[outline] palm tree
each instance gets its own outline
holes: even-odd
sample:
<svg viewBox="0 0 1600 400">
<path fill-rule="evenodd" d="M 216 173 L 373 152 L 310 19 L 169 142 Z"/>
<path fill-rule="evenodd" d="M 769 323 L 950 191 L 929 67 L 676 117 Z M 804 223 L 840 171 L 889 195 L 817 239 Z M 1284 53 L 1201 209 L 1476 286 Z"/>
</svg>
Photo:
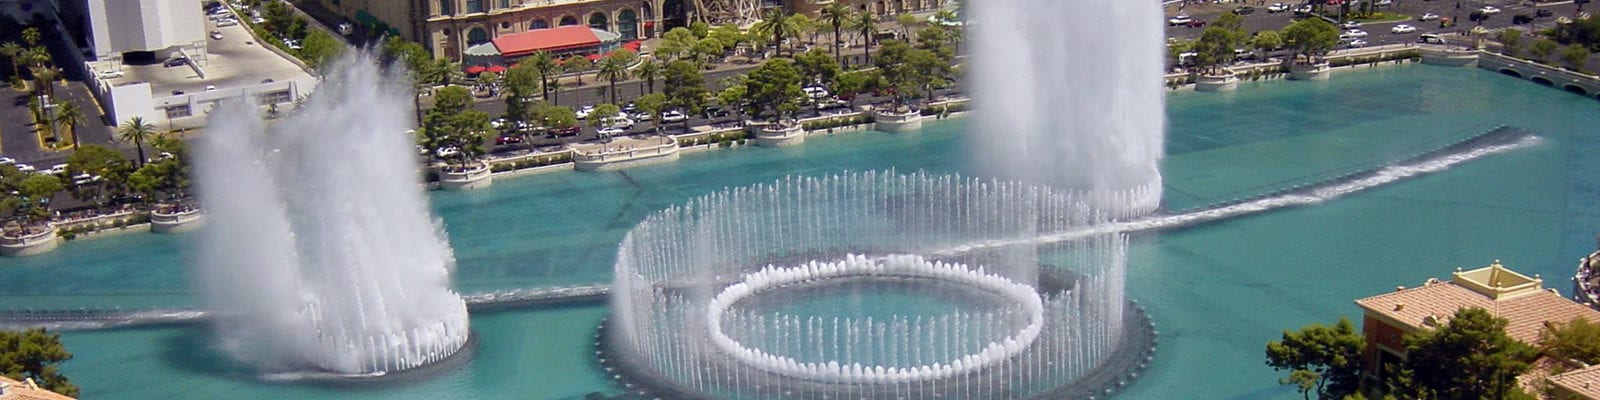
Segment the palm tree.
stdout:
<svg viewBox="0 0 1600 400">
<path fill-rule="evenodd" d="M 645 92 L 646 94 L 654 92 L 654 83 L 656 79 L 661 77 L 662 73 L 661 65 L 652 59 L 644 62 L 633 72 L 636 77 L 642 79 L 647 89 Z"/>
<path fill-rule="evenodd" d="M 870 48 L 872 44 L 873 34 L 877 31 L 878 23 L 877 18 L 869 13 L 864 12 L 855 15 L 851 23 L 852 28 L 859 31 L 863 39 L 864 43 L 863 47 L 865 51 L 863 64 L 870 64 Z"/>
<path fill-rule="evenodd" d="M 17 43 L 12 41 L 8 41 L 3 44 L 0 44 L 0 53 L 7 57 L 8 61 L 12 64 L 13 70 L 13 77 L 20 76 L 20 66 L 22 63 L 19 56 L 23 54 L 23 48 Z"/>
<path fill-rule="evenodd" d="M 142 118 L 136 116 L 124 123 L 119 130 L 119 139 L 125 141 L 132 141 L 136 146 L 138 158 L 136 163 L 142 167 L 146 160 L 145 154 L 142 147 L 143 143 L 153 137 L 156 128 L 152 125 L 145 122 Z"/>
<path fill-rule="evenodd" d="M 79 144 L 79 139 L 76 133 L 76 125 L 83 123 L 85 117 L 75 103 L 69 102 L 65 102 L 57 105 L 55 119 L 53 123 L 64 127 L 72 136 L 72 142 L 75 150 Z"/>
<path fill-rule="evenodd" d="M 617 97 L 616 84 L 618 80 L 627 79 L 629 74 L 628 68 L 628 61 L 619 53 L 615 53 L 605 57 L 599 62 L 597 76 L 605 79 L 609 81 L 610 89 L 610 103 L 617 104 Z"/>
<path fill-rule="evenodd" d="M 54 99 L 54 81 L 61 76 L 62 73 L 60 69 L 53 67 L 37 67 L 32 69 L 36 81 L 41 88 L 36 90 L 48 95 Z"/>
<path fill-rule="evenodd" d="M 41 36 L 39 29 L 35 27 L 30 27 L 23 30 L 22 35 L 24 41 L 30 46 L 37 46 Z"/>
<path fill-rule="evenodd" d="M 762 20 L 756 24 L 753 28 L 755 32 L 763 34 L 770 34 L 773 39 L 772 45 L 776 48 L 778 56 L 782 56 L 782 42 L 784 37 L 790 34 L 793 29 L 792 21 L 788 20 L 785 10 L 781 7 L 775 7 L 767 10 L 763 13 Z"/>
<path fill-rule="evenodd" d="M 524 62 L 526 62 L 539 73 L 543 100 L 550 101 L 549 77 L 559 73 L 557 72 L 558 67 L 553 58 L 548 52 L 538 51 L 529 56 Z"/>
<path fill-rule="evenodd" d="M 828 22 L 833 28 L 833 51 L 840 64 L 843 64 L 842 56 L 840 52 L 841 40 L 841 29 L 846 21 L 852 19 L 853 11 L 841 1 L 836 1 L 822 11 L 822 18 Z"/>
</svg>

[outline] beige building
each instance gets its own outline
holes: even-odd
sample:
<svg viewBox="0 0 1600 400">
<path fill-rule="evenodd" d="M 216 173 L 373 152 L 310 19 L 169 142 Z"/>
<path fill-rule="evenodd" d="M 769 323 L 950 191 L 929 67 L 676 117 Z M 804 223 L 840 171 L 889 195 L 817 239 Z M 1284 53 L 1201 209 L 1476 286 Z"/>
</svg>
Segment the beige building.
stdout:
<svg viewBox="0 0 1600 400">
<path fill-rule="evenodd" d="M 560 26 L 583 25 L 618 34 L 622 40 L 651 38 L 674 27 L 683 26 L 694 20 L 705 20 L 712 23 L 733 22 L 749 23 L 758 18 L 760 9 L 783 5 L 793 10 L 813 15 L 834 1 L 844 1 L 855 9 L 886 17 L 907 12 L 930 12 L 946 5 L 951 0 L 317 0 L 322 5 L 358 23 L 380 27 L 409 40 L 418 41 L 438 56 L 460 59 L 463 50 L 504 35 Z"/>
<path fill-rule="evenodd" d="M 4 376 L 0 376 L 0 400 L 74 400 L 73 398 L 50 391 L 38 386 L 32 379 L 27 379 L 23 381 L 18 381 Z"/>
</svg>

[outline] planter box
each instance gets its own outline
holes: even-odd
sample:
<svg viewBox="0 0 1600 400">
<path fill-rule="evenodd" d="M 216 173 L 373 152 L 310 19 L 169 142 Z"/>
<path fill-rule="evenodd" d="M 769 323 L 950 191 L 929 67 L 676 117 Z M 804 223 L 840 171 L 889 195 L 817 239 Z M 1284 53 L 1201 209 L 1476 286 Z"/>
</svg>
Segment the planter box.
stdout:
<svg viewBox="0 0 1600 400">
<path fill-rule="evenodd" d="M 1290 63 L 1288 67 L 1290 80 L 1325 80 L 1329 77 L 1331 68 L 1328 63 L 1324 62 L 1316 64 Z"/>
<path fill-rule="evenodd" d="M 1202 74 L 1197 76 L 1195 82 L 1195 90 L 1205 92 L 1227 92 L 1237 90 L 1238 84 L 1240 80 L 1237 75 L 1228 70 L 1224 75 L 1210 75 Z"/>
<path fill-rule="evenodd" d="M 54 250 L 59 244 L 61 240 L 57 233 L 57 229 L 52 228 L 26 235 L 13 236 L 9 233 L 0 236 L 0 255 L 15 257 L 22 257 L 42 254 Z"/>
<path fill-rule="evenodd" d="M 802 125 L 798 123 L 787 124 L 789 125 L 777 124 L 767 125 L 755 133 L 755 144 L 764 147 L 778 147 L 798 145 L 804 143 L 806 135 Z"/>
<path fill-rule="evenodd" d="M 472 168 L 462 171 L 451 170 L 447 167 L 439 169 L 439 189 L 457 191 L 478 189 L 492 186 L 492 169 L 486 164 L 480 162 Z"/>
<path fill-rule="evenodd" d="M 920 129 L 922 125 L 922 117 L 920 111 L 914 110 L 902 113 L 891 110 L 876 110 L 873 112 L 874 124 L 874 129 L 886 132 L 901 132 L 914 131 Z"/>
<path fill-rule="evenodd" d="M 150 212 L 150 227 L 152 232 L 159 233 L 178 233 L 192 231 L 203 225 L 204 214 L 197 208 L 180 211 L 163 211 L 159 210 Z"/>
<path fill-rule="evenodd" d="M 1419 51 L 1422 63 L 1429 65 L 1452 66 L 1460 67 L 1465 66 L 1475 66 L 1479 60 L 1478 51 L 1438 46 L 1419 46 Z"/>
</svg>

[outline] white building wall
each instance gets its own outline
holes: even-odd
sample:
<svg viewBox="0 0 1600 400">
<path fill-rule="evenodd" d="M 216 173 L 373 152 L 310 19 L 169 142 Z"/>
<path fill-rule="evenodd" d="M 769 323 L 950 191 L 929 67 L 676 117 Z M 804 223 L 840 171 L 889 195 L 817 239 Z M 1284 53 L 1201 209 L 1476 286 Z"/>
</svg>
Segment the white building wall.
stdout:
<svg viewBox="0 0 1600 400">
<path fill-rule="evenodd" d="M 137 51 L 157 51 L 174 48 L 189 48 L 205 45 L 205 20 L 198 0 L 88 0 L 91 28 L 96 55 L 101 58 L 114 57 L 124 52 Z"/>
</svg>

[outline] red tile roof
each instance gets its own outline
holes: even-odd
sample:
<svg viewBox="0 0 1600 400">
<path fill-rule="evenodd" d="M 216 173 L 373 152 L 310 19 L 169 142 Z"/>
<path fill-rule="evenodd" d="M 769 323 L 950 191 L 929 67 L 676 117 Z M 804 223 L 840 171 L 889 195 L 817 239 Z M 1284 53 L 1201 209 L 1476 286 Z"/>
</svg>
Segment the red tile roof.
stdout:
<svg viewBox="0 0 1600 400">
<path fill-rule="evenodd" d="M 1380 315 L 1405 324 L 1404 328 L 1414 331 L 1443 325 L 1459 309 L 1473 307 L 1485 309 L 1495 316 L 1509 320 L 1506 329 L 1508 337 L 1530 344 L 1537 344 L 1539 333 L 1547 322 L 1564 323 L 1575 317 L 1582 317 L 1591 321 L 1600 321 L 1600 312 L 1568 299 L 1552 291 L 1541 289 L 1517 296 L 1494 299 L 1455 282 L 1447 281 L 1434 281 L 1422 286 L 1360 299 L 1355 302 L 1372 314 Z"/>
<path fill-rule="evenodd" d="M 492 41 L 503 57 L 516 57 L 539 51 L 555 51 L 599 45 L 601 41 L 588 26 L 574 25 L 548 29 L 541 29 L 497 37 Z"/>
<path fill-rule="evenodd" d="M 1550 383 L 1584 399 L 1600 399 L 1600 364 L 1568 372 L 1548 378 Z"/>
</svg>

